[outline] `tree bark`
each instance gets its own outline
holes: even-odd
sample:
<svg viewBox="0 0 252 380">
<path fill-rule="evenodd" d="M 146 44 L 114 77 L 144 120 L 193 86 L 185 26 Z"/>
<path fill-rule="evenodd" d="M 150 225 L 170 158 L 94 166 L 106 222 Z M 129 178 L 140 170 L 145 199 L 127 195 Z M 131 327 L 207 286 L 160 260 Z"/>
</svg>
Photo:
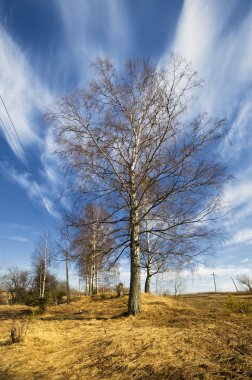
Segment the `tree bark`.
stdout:
<svg viewBox="0 0 252 380">
<path fill-rule="evenodd" d="M 148 274 L 148 271 L 147 274 L 145 282 L 145 293 L 150 293 L 151 276 L 151 275 Z"/>
<path fill-rule="evenodd" d="M 96 276 L 95 280 L 96 278 L 95 290 L 96 294 L 98 294 L 99 280 L 99 273 L 96 265 Z"/>
<path fill-rule="evenodd" d="M 46 246 L 46 250 L 44 260 L 44 269 L 43 267 L 44 271 L 43 273 L 42 292 L 41 297 L 44 298 L 45 294 L 46 277 L 47 265 L 47 244 Z"/>
<path fill-rule="evenodd" d="M 137 220 L 138 218 L 137 210 L 133 210 L 131 214 L 131 234 L 130 239 L 131 237 L 130 247 L 131 267 L 130 288 L 128 306 L 128 313 L 131 315 L 136 315 L 141 313 L 141 278 L 140 255 L 139 232 L 139 225 Z"/>
<path fill-rule="evenodd" d="M 130 289 L 128 307 L 128 313 L 132 315 L 137 315 L 137 314 L 141 313 L 141 285 L 140 280 L 141 282 L 140 271 L 140 251 L 136 240 L 132 245 L 131 250 L 131 270 L 130 285 Z"/>
<path fill-rule="evenodd" d="M 43 270 L 42 266 L 42 262 L 40 260 L 39 269 L 39 296 L 41 299 L 42 295 L 42 270 Z"/>
<path fill-rule="evenodd" d="M 150 216 L 146 215 L 146 240 L 147 258 L 147 272 L 145 284 L 145 293 L 150 293 L 151 274 L 152 268 L 152 257 L 150 243 L 150 235 L 148 231 L 149 231 L 149 217 Z"/>
<path fill-rule="evenodd" d="M 139 136 L 136 135 L 136 141 L 134 146 L 133 151 L 132 161 L 130 169 L 130 252 L 131 266 L 130 283 L 130 287 L 128 305 L 128 313 L 131 315 L 136 315 L 141 313 L 141 276 L 140 253 L 140 232 L 139 221 L 137 196 L 135 182 L 135 170 L 137 158 L 137 148 L 139 144 Z"/>
<path fill-rule="evenodd" d="M 46 280 L 47 274 L 47 270 L 48 252 L 48 232 L 46 232 L 45 239 L 44 255 L 43 260 L 43 268 L 44 272 L 43 273 L 42 292 L 41 297 L 44 298 L 45 294 Z"/>
</svg>

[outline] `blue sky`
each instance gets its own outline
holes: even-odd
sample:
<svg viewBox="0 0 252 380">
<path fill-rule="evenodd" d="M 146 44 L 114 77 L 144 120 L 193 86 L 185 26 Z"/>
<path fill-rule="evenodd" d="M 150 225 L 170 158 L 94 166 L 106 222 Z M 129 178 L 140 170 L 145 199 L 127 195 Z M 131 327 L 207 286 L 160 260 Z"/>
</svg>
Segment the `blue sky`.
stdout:
<svg viewBox="0 0 252 380">
<path fill-rule="evenodd" d="M 76 0 L 0 0 L 0 93 L 25 150 L 20 145 L 3 104 L 0 100 L 0 125 L 0 275 L 11 265 L 17 265 L 23 268 L 29 267 L 34 244 L 40 234 L 47 228 L 55 236 L 55 224 L 60 225 L 62 212 L 67 206 L 67 201 L 58 197 L 64 186 L 64 177 L 58 160 L 53 153 L 54 147 L 52 133 L 47 130 L 43 121 L 43 113 L 54 101 L 56 96 L 68 93 L 74 88 L 85 86 L 91 75 L 90 64 L 97 56 L 109 56 L 119 64 L 132 57 L 151 57 L 157 65 L 165 65 L 171 50 L 186 57 L 204 80 L 204 85 L 198 96 L 195 108 L 197 112 L 206 111 L 213 116 L 227 117 L 230 131 L 220 147 L 220 155 L 234 177 L 224 188 L 222 203 L 231 207 L 232 211 L 225 223 L 227 232 L 225 241 L 216 246 L 216 254 L 205 267 L 202 263 L 194 275 L 194 283 L 187 277 L 187 291 L 212 290 L 212 271 L 216 273 L 219 290 L 234 289 L 230 277 L 243 273 L 252 273 L 252 124 L 252 0 L 94 0 L 90 1 Z M 121 270 L 122 280 L 128 282 L 128 269 L 125 261 Z M 39 193 L 42 189 L 44 197 L 44 206 Z"/>
</svg>

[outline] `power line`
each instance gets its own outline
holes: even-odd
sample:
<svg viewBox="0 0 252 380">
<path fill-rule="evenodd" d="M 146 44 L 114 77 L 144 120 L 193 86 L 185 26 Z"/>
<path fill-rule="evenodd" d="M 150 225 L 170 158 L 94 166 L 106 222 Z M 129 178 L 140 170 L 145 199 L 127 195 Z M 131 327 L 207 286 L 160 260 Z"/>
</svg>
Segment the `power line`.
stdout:
<svg viewBox="0 0 252 380">
<path fill-rule="evenodd" d="M 18 151 L 10 134 L 1 117 L 0 116 L 0 121 L 6 133 L 9 138 L 12 145 L 14 149 L 16 154 L 21 161 L 22 161 L 22 159 Z"/>
<path fill-rule="evenodd" d="M 11 178 L 19 189 L 23 194 L 27 202 L 33 210 L 34 212 L 37 216 L 41 223 L 44 228 L 47 228 L 44 222 L 36 208 L 33 205 L 30 201 L 26 193 L 23 189 L 19 184 L 13 175 L 5 161 L 0 158 L 0 160 L 10 178 Z"/>
<path fill-rule="evenodd" d="M 3 126 L 8 136 L 19 159 L 20 159 L 24 166 L 27 172 L 32 172 L 35 178 L 35 170 L 34 170 L 32 165 L 29 160 L 24 146 L 19 135 L 10 115 L 10 114 L 1 95 L 0 94 L 0 98 L 10 122 L 13 129 L 16 135 L 23 152 L 24 152 L 24 156 L 27 164 L 27 167 L 24 163 L 18 152 L 12 139 L 2 119 L 0 119 Z M 47 200 L 39 184 L 37 186 L 33 181 L 32 184 L 34 188 L 42 202 L 42 204 L 47 212 L 51 220 L 52 224 L 56 227 L 57 227 L 57 222 L 54 216 L 54 215 L 49 212 L 49 208 L 50 208 Z"/>
<path fill-rule="evenodd" d="M 0 121 L 4 129 L 10 140 L 11 144 L 12 145 L 14 150 L 21 162 L 22 162 L 24 167 L 27 172 L 29 172 L 28 168 L 27 167 L 23 161 L 19 153 L 11 136 L 6 126 L 1 117 L 0 116 Z M 6 169 L 9 175 L 11 173 L 11 176 L 14 180 L 17 185 L 18 185 L 19 189 L 22 189 L 23 194 L 24 193 L 23 189 L 20 186 L 17 181 L 7 167 L 4 163 Z M 32 184 L 38 194 L 38 190 L 35 185 L 33 181 Z M 31 203 L 29 200 L 29 204 L 31 205 Z M 1 161 L 4 162 L 2 159 Z M 38 214 L 37 210 L 36 213 Z M 40 196 L 39 193 L 38 195 Z M 41 219 L 40 216 L 39 218 Z"/>
</svg>

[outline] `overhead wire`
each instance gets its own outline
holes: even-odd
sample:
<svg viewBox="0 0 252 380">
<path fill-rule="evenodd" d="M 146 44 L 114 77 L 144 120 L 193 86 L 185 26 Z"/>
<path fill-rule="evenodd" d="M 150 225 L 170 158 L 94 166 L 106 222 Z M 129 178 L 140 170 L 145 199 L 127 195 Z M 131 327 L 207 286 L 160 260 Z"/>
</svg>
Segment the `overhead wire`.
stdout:
<svg viewBox="0 0 252 380">
<path fill-rule="evenodd" d="M 34 212 L 37 216 L 41 223 L 43 227 L 47 229 L 47 227 L 44 222 L 36 208 L 33 205 L 30 201 L 26 193 L 20 185 L 9 168 L 5 161 L 0 157 L 0 160 L 6 171 L 8 175 L 13 181 L 19 189 L 23 194 L 27 202 L 33 210 Z"/>
<path fill-rule="evenodd" d="M 13 122 L 7 107 L 1 95 L 0 94 L 0 99 L 2 103 L 7 115 L 13 129 L 20 145 L 23 152 L 26 163 L 26 165 L 18 152 L 18 151 L 12 138 L 9 132 L 2 119 L 1 117 L 0 119 L 1 123 L 3 126 L 5 131 L 9 138 L 15 152 L 25 168 L 27 172 L 32 172 L 35 178 L 35 171 L 31 163 L 30 162 L 24 146 Z M 38 184 L 36 185 L 32 180 L 32 184 L 35 190 L 42 202 L 42 204 L 50 218 L 51 222 L 52 222 L 53 226 L 57 228 L 57 224 L 58 224 L 54 215 L 49 212 L 50 207 L 46 198 L 42 190 L 40 185 Z M 16 179 L 15 182 L 17 182 Z"/>
</svg>

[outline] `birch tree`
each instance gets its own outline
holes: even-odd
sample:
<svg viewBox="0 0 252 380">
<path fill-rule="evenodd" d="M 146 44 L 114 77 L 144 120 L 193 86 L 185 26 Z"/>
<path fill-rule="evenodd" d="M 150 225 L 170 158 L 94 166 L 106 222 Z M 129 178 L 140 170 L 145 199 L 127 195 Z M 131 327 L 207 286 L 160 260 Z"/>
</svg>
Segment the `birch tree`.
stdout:
<svg viewBox="0 0 252 380">
<path fill-rule="evenodd" d="M 35 273 L 34 282 L 34 286 L 40 298 L 44 298 L 45 296 L 46 286 L 48 274 L 48 270 L 51 263 L 52 255 L 52 248 L 48 232 L 41 236 L 36 245 L 33 257 L 33 264 Z"/>
<path fill-rule="evenodd" d="M 145 269 L 146 275 L 144 291 L 150 294 L 151 288 L 151 281 L 152 277 L 159 273 L 179 273 L 181 268 L 186 269 L 187 268 L 193 270 L 199 258 L 204 254 L 212 252 L 213 243 L 217 235 L 216 226 L 214 226 L 208 220 L 208 224 L 194 223 L 188 223 L 182 224 L 174 222 L 172 215 L 177 212 L 171 205 L 169 208 L 169 216 L 165 207 L 158 207 L 158 213 L 147 213 L 141 224 L 140 240 L 141 254 L 141 268 Z M 180 207 L 176 220 L 181 220 L 181 222 L 185 219 L 186 215 L 189 216 L 187 210 L 185 216 Z"/>
<path fill-rule="evenodd" d="M 60 231 L 60 240 L 56 245 L 54 261 L 63 262 L 64 262 L 65 266 L 65 282 L 66 298 L 67 304 L 69 304 L 71 300 L 70 288 L 69 279 L 69 267 L 70 263 L 73 258 L 72 245 L 72 237 L 67 227 L 63 226 Z"/>
<path fill-rule="evenodd" d="M 103 222 L 108 216 L 105 210 L 102 206 L 89 203 L 85 208 L 82 217 L 78 220 L 72 223 L 77 230 L 76 236 L 73 242 L 73 246 L 75 251 L 76 261 L 80 276 L 85 280 L 86 286 L 86 293 L 90 295 L 98 293 L 99 285 L 100 272 L 106 269 L 105 266 L 108 262 L 113 247 L 112 242 L 112 237 L 109 224 Z"/>
<path fill-rule="evenodd" d="M 252 292 L 252 277 L 247 274 L 245 274 L 237 276 L 237 280 L 241 286 L 242 286 L 245 291 Z"/>
<path fill-rule="evenodd" d="M 221 119 L 212 119 L 200 114 L 189 121 L 188 111 L 193 101 L 193 92 L 201 83 L 189 64 L 182 59 L 172 56 L 165 68 L 157 68 L 148 60 L 136 60 L 127 62 L 121 71 L 108 59 L 99 59 L 93 64 L 94 78 L 86 89 L 76 91 L 70 95 L 59 99 L 48 115 L 48 120 L 54 127 L 58 147 L 56 152 L 64 158 L 64 163 L 78 179 L 75 183 L 76 191 L 80 191 L 83 196 L 95 199 L 103 197 L 103 202 L 108 203 L 115 229 L 118 233 L 118 246 L 122 252 L 128 252 L 130 259 L 130 288 L 128 306 L 129 314 L 135 315 L 141 312 L 141 284 L 140 241 L 141 235 L 147 232 L 169 238 L 174 228 L 181 229 L 198 224 L 206 225 L 213 216 L 219 206 L 218 197 L 222 184 L 226 177 L 224 168 L 220 165 L 214 153 L 214 147 L 225 131 L 225 121 Z M 157 228 L 154 223 L 145 231 L 139 228 L 146 215 L 151 213 L 158 216 L 160 206 L 166 209 L 167 223 Z M 144 201 L 148 193 L 148 207 Z"/>
<path fill-rule="evenodd" d="M 0 278 L 0 288 L 2 287 L 11 293 L 13 301 L 17 303 L 21 303 L 25 301 L 26 297 L 27 294 L 30 288 L 31 282 L 31 275 L 28 271 L 24 270 L 20 270 L 18 267 L 14 266 L 15 267 L 9 267 L 6 274 L 1 277 Z"/>
</svg>

